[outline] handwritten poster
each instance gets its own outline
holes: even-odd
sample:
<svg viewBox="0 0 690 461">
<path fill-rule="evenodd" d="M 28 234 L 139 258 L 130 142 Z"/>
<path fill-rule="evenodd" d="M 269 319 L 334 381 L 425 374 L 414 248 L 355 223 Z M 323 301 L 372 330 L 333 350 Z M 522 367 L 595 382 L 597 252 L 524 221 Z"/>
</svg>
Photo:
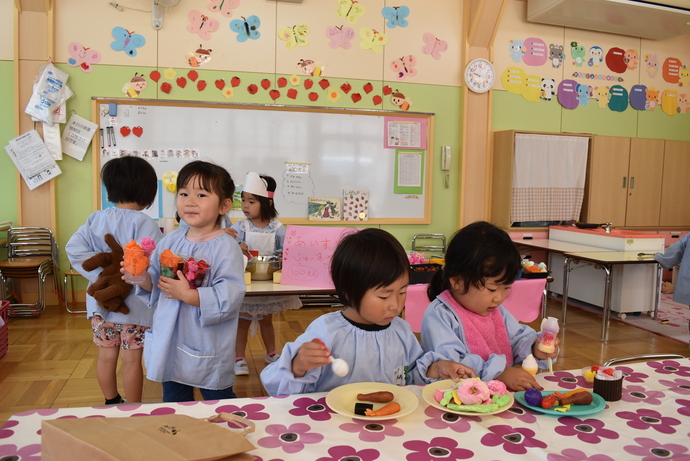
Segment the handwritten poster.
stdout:
<svg viewBox="0 0 690 461">
<path fill-rule="evenodd" d="M 6 151 L 14 163 L 30 190 L 32 190 L 59 175 L 61 171 L 40 136 L 36 130 L 31 130 L 9 141 L 9 145 L 5 146 Z"/>
<path fill-rule="evenodd" d="M 338 243 L 345 235 L 360 230 L 352 228 L 324 227 L 301 226 L 289 225 L 287 228 L 283 251 L 283 258 L 281 284 L 322 288 L 334 288 L 330 273 L 330 265 L 334 251 Z"/>
</svg>

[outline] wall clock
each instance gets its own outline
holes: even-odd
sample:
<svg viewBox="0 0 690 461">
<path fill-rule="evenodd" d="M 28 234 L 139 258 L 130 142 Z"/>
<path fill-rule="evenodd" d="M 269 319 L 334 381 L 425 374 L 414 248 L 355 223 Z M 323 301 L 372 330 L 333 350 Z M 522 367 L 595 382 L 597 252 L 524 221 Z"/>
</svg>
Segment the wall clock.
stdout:
<svg viewBox="0 0 690 461">
<path fill-rule="evenodd" d="M 466 67 L 464 76 L 466 84 L 470 90 L 476 93 L 485 93 L 491 89 L 495 81 L 495 71 L 491 62 L 482 58 L 478 58 L 471 61 Z"/>
</svg>

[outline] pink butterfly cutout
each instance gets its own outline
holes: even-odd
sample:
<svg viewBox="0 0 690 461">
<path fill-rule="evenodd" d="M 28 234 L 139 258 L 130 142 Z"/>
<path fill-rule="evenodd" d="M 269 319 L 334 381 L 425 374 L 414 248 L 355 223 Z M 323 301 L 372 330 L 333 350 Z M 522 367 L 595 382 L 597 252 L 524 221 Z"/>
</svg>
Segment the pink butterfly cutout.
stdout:
<svg viewBox="0 0 690 461">
<path fill-rule="evenodd" d="M 448 47 L 448 43 L 445 41 L 437 38 L 434 34 L 430 33 L 425 33 L 423 36 L 423 41 L 427 44 L 421 48 L 424 54 L 430 54 L 434 59 L 439 60 L 441 59 L 441 52 L 445 52 Z"/>
<path fill-rule="evenodd" d="M 201 39 L 206 40 L 210 40 L 210 34 L 218 30 L 220 23 L 216 20 L 207 16 L 196 10 L 191 10 L 188 14 L 188 18 L 190 23 L 187 27 L 187 32 L 198 34 Z"/>
<path fill-rule="evenodd" d="M 227 17 L 232 17 L 233 13 L 233 9 L 237 8 L 240 4 L 240 0 L 211 0 L 207 7 L 209 11 L 214 12 L 219 12 Z"/>
<path fill-rule="evenodd" d="M 77 42 L 71 42 L 68 47 L 68 51 L 71 57 L 67 60 L 68 65 L 75 67 L 80 67 L 83 71 L 88 73 L 93 70 L 92 65 L 100 62 L 102 57 L 100 52 L 85 47 Z"/>
<path fill-rule="evenodd" d="M 396 73 L 398 80 L 402 80 L 409 76 L 413 76 L 417 74 L 417 70 L 413 67 L 417 64 L 417 59 L 412 55 L 407 55 L 400 58 L 391 61 L 390 66 L 392 70 Z"/>
<path fill-rule="evenodd" d="M 336 48 L 341 47 L 346 50 L 350 49 L 352 45 L 350 42 L 354 37 L 355 35 L 355 30 L 349 27 L 339 26 L 341 27 L 334 26 L 330 26 L 326 28 L 326 36 L 330 38 L 329 46 L 333 49 L 338 49 Z"/>
</svg>

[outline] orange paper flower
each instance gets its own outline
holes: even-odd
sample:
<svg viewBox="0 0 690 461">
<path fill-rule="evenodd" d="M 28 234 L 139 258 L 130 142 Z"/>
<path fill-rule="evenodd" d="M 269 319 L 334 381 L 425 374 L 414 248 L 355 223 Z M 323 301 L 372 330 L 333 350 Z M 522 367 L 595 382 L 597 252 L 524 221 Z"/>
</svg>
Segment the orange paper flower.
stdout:
<svg viewBox="0 0 690 461">
<path fill-rule="evenodd" d="M 143 273 L 149 267 L 149 258 L 144 250 L 133 240 L 123 247 L 124 255 L 124 271 L 132 275 L 137 276 Z"/>
<path fill-rule="evenodd" d="M 182 257 L 176 255 L 172 253 L 169 249 L 166 249 L 161 252 L 160 257 L 160 264 L 172 268 L 176 268 L 178 264 L 182 261 Z"/>
</svg>

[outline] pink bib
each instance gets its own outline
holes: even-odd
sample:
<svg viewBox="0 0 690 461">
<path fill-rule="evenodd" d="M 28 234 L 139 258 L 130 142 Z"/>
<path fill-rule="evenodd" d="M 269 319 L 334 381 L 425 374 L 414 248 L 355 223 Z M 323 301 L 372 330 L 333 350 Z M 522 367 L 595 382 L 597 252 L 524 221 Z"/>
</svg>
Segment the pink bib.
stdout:
<svg viewBox="0 0 690 461">
<path fill-rule="evenodd" d="M 468 348 L 471 353 L 478 355 L 486 361 L 492 353 L 500 355 L 505 355 L 507 366 L 512 366 L 513 362 L 513 354 L 502 315 L 499 309 L 493 310 L 488 316 L 484 317 L 474 313 L 459 305 L 448 289 L 439 296 L 456 311 L 461 322 L 463 330 L 464 330 Z"/>
</svg>

